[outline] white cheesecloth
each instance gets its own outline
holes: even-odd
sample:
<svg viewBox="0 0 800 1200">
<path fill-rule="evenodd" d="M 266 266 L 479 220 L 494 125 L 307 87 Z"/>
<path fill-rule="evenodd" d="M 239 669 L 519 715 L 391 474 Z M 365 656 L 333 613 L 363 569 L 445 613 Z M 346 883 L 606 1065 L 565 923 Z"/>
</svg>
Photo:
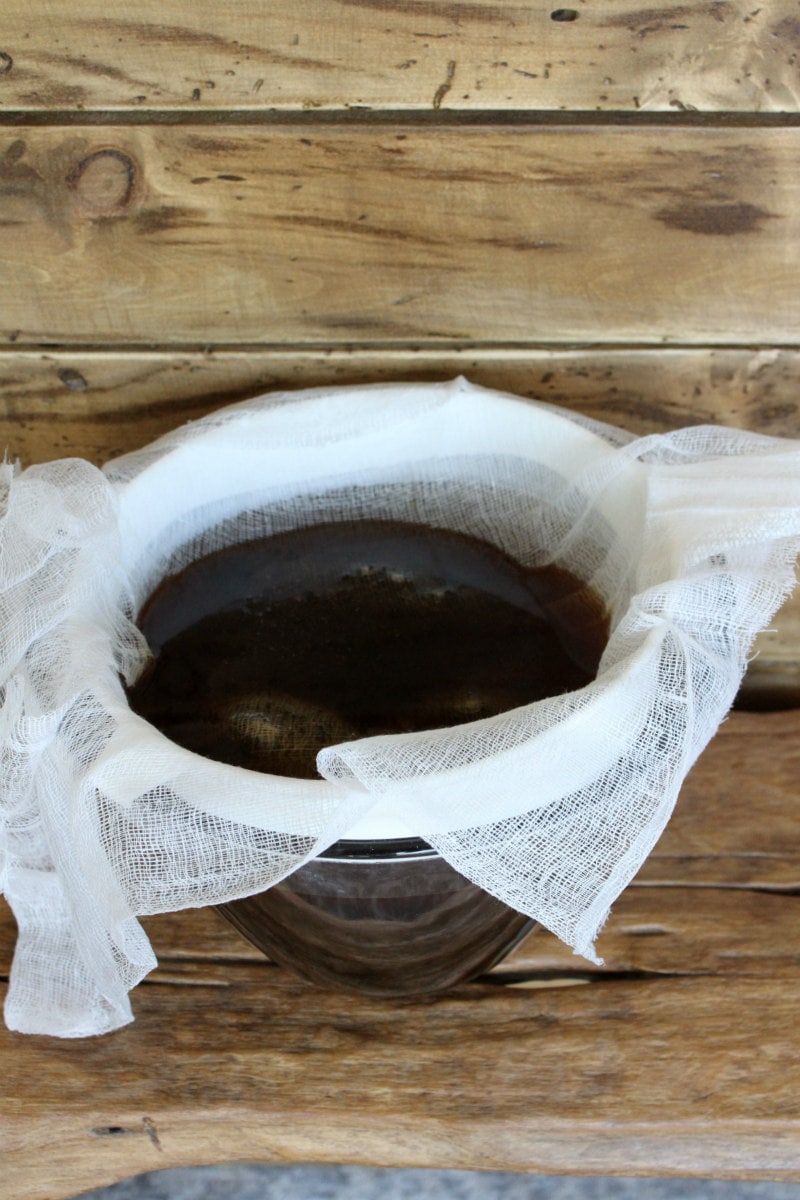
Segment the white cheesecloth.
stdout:
<svg viewBox="0 0 800 1200">
<path fill-rule="evenodd" d="M 128 991 L 157 964 L 138 916 L 227 901 L 268 888 L 346 834 L 421 836 L 464 876 L 545 926 L 588 958 L 612 902 L 636 873 L 670 817 L 683 778 L 728 711 L 740 683 L 751 644 L 791 590 L 800 543 L 800 442 L 707 425 L 641 438 L 568 412 L 456 381 L 449 384 L 393 384 L 276 394 L 229 406 L 99 470 L 80 458 L 0 471 L 0 882 L 19 927 L 5 1011 L 7 1025 L 17 1031 L 74 1037 L 110 1031 L 132 1020 Z M 612 630 L 596 680 L 584 688 L 454 728 L 365 738 L 321 750 L 318 780 L 288 779 L 217 763 L 177 746 L 128 708 L 123 682 L 135 680 L 149 653 L 132 619 L 163 576 L 225 544 L 322 522 L 362 518 L 409 520 L 481 537 L 528 566 L 556 563 L 582 578 L 606 601 Z"/>
</svg>

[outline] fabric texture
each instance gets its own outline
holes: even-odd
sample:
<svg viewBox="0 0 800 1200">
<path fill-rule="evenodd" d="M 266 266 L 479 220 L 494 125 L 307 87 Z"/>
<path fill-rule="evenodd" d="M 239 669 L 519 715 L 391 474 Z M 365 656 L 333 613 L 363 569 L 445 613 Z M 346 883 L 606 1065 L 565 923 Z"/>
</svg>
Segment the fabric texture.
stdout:
<svg viewBox="0 0 800 1200">
<path fill-rule="evenodd" d="M 275 394 L 223 409 L 101 469 L 77 458 L 19 469 L 5 463 L 0 474 L 0 883 L 20 927 L 4 1015 L 10 1029 L 72 1038 L 109 1031 L 132 1020 L 129 991 L 157 964 L 138 916 L 227 901 L 266 889 L 335 842 L 367 815 L 383 813 L 429 843 L 466 878 L 538 921 L 588 958 L 612 903 L 643 863 L 672 812 L 682 781 L 735 699 L 752 643 L 791 590 L 800 543 L 800 443 L 712 426 L 641 438 L 571 413 L 457 381 L 438 385 L 382 385 Z M 409 520 L 484 538 L 529 567 L 553 563 L 568 568 L 604 598 L 612 630 L 596 679 L 586 687 L 479 721 L 443 729 L 366 738 L 322 749 L 317 780 L 287 779 L 220 764 L 178 747 L 128 708 L 124 684 L 136 679 L 150 654 L 134 617 L 159 580 L 203 554 L 234 542 L 328 521 L 362 518 Z"/>
</svg>

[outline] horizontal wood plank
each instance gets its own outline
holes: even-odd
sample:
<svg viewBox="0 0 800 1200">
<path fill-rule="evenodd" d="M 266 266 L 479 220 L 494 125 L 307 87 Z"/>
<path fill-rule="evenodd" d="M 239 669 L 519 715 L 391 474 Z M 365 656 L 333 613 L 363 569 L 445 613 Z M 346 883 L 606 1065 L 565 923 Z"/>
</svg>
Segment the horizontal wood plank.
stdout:
<svg viewBox="0 0 800 1200">
<path fill-rule="evenodd" d="M 724 129 L 586 128 L 221 127 L 216 130 L 149 126 L 14 130 L 0 137 L 0 329 L 18 344 L 324 344 L 490 341 L 507 345 L 574 341 L 707 344 L 799 343 L 800 329 L 800 128 Z"/>
<path fill-rule="evenodd" d="M 0 349 L 0 446 L 26 464 L 76 454 L 98 464 L 145 444 L 187 420 L 193 420 L 221 406 L 275 390 L 392 381 L 442 382 L 462 374 L 477 384 L 556 404 L 644 436 L 696 424 L 720 424 L 781 437 L 800 438 L 800 351 L 767 346 L 687 349 L 586 346 L 548 347 L 460 346 L 365 346 L 344 347 L 250 347 L 239 350 L 17 350 L 10 346 Z"/>
<path fill-rule="evenodd" d="M 434 382 L 464 374 L 476 383 L 555 403 L 644 435 L 692 424 L 720 423 L 780 436 L 800 437 L 800 352 L 773 348 L 662 350 L 592 347 L 521 349 L 478 347 L 455 349 L 361 347 L 335 350 L 265 349 L 207 352 L 148 352 L 4 351 L 0 353 L 0 449 L 28 464 L 77 454 L 99 464 L 225 404 L 275 389 L 405 379 Z M 757 642 L 742 701 L 752 706 L 800 705 L 800 588 Z"/>
<path fill-rule="evenodd" d="M 669 979 L 648 981 L 610 980 L 597 986 L 530 990 L 476 985 L 424 1003 L 389 1004 L 314 991 L 280 972 L 241 963 L 230 971 L 227 986 L 143 986 L 134 1025 L 105 1040 L 68 1044 L 0 1035 L 4 1050 L 3 1095 L 4 1179 L 14 1200 L 50 1200 L 147 1170 L 236 1160 L 347 1162 L 360 1164 L 610 1175 L 700 1176 L 800 1180 L 800 1059 L 796 1053 L 796 980 Z"/>
<path fill-rule="evenodd" d="M 597 944 L 604 963 L 598 977 L 617 974 L 727 977 L 734 983 L 745 976 L 757 979 L 799 979 L 800 975 L 800 951 L 797 946 L 798 897 L 743 889 L 675 887 L 669 888 L 631 886 L 619 900 Z M 537 990 L 572 983 L 576 978 L 588 984 L 600 981 L 591 966 L 574 957 L 570 950 L 546 931 L 536 931 L 495 971 L 493 979 L 510 981 L 513 986 L 534 986 Z"/>
<path fill-rule="evenodd" d="M 597 967 L 578 956 L 545 929 L 536 929 L 487 977 L 495 984 L 543 989 L 573 985 L 593 985 L 619 975 L 692 977 L 701 976 L 797 979 L 800 975 L 800 950 L 797 945 L 797 892 L 769 891 L 743 885 L 718 886 L 694 884 L 688 871 L 686 886 L 631 885 L 618 900 L 597 944 L 604 966 Z M 264 964 L 264 957 L 211 908 L 150 917 L 144 922 L 160 963 L 147 979 L 147 985 L 228 987 L 230 969 L 241 963 Z M 16 929 L 7 906 L 0 900 L 0 979 L 9 971 Z M 142 984 L 133 997 L 135 1012 L 140 1003 Z M 276 979 L 281 970 L 269 963 Z M 795 858 L 795 880 L 800 875 Z M 780 864 L 788 874 L 788 863 Z"/>
<path fill-rule="evenodd" d="M 223 7 L 208 0 L 174 0 L 168 5 L 146 0 L 121 13 L 95 0 L 65 7 L 50 0 L 9 0 L 4 4 L 0 74 L 0 110 L 44 112 L 66 108 L 201 111 L 211 109 L 258 111 L 355 107 L 424 110 L 536 109 L 797 111 L 800 83 L 797 68 L 797 12 L 793 0 L 769 0 L 757 7 L 745 0 L 692 0 L 669 7 L 635 0 L 610 0 L 599 7 L 577 0 L 573 9 L 520 4 L 517 0 L 472 0 L 390 3 L 381 0 L 310 0 L 300 8 L 289 0 L 254 6 L 249 0 L 229 0 Z"/>
<path fill-rule="evenodd" d="M 583 984 L 592 985 L 618 975 L 691 977 L 696 976 L 794 978 L 800 974 L 800 952 L 796 939 L 797 894 L 750 887 L 695 885 L 687 874 L 686 886 L 643 886 L 635 881 L 619 898 L 597 944 L 604 963 L 599 968 L 576 956 L 550 932 L 536 928 L 489 976 L 494 983 L 541 988 Z M 240 963 L 264 964 L 263 955 L 211 908 L 149 917 L 144 922 L 160 964 L 147 978 L 147 985 L 227 986 L 229 970 Z M 8 974 L 15 937 L 14 923 L 7 906 L 0 900 L 0 978 Z M 137 1011 L 143 985 L 132 996 Z M 281 970 L 270 964 L 276 978 Z M 800 875 L 795 859 L 795 879 Z"/>
<path fill-rule="evenodd" d="M 6 1168 L 11 1171 L 15 1197 L 50 1197 L 145 1169 L 241 1157 L 329 1159 L 384 1164 L 622 1173 L 695 1174 L 709 1173 L 768 1178 L 797 1177 L 798 1127 L 791 1086 L 769 1092 L 768 1076 L 783 1051 L 789 1065 L 795 1061 L 791 996 L 797 980 L 690 981 L 612 979 L 584 988 L 508 989 L 471 985 L 436 1001 L 382 1004 L 312 991 L 265 964 L 239 962 L 192 976 L 162 969 L 137 994 L 137 1025 L 103 1041 L 68 1045 L 2 1034 L 7 1102 L 3 1104 Z M 442 1076 L 442 1064 L 467 1026 L 471 1051 Z M 34 1084 L 44 1073 L 59 1086 L 55 1105 Z M 202 1029 L 203 1090 L 196 1087 L 199 1045 L 191 1029 Z M 369 1112 L 381 1114 L 383 1128 L 371 1124 L 363 1138 L 355 1132 Z M 646 1100 L 655 1080 L 663 1091 L 659 1115 Z M 678 1072 L 691 1066 L 696 1083 L 681 1091 Z M 320 1138 L 314 1146 L 303 1121 L 313 1113 Z M 624 1158 L 648 1129 L 647 1152 Z M 552 1108 L 547 1102 L 548 1087 L 559 1095 Z M 502 1137 L 493 1147 L 481 1131 Z M 487 1088 L 492 1073 L 505 1081 Z M 538 1139 L 534 1126 L 553 1135 Z"/>
</svg>

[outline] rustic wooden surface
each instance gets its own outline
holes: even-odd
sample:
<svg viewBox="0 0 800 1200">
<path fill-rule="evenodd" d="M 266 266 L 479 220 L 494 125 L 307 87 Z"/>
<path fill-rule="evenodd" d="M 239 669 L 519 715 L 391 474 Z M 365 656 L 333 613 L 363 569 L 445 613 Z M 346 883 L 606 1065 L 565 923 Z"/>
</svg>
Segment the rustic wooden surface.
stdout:
<svg viewBox="0 0 800 1200">
<path fill-rule="evenodd" d="M 134 992 L 135 1024 L 108 1037 L 72 1043 L 0 1032 L 4 1187 L 15 1200 L 52 1200 L 141 1171 L 182 1164 L 251 1158 L 584 1173 L 729 1176 L 800 1181 L 800 1061 L 796 1051 L 796 997 L 800 974 L 797 928 L 800 735 L 796 714 L 733 714 L 690 774 L 672 822 L 640 875 L 619 901 L 598 946 L 607 963 L 600 970 L 567 953 L 552 936 L 538 931 L 489 977 L 433 1000 L 379 1002 L 315 990 L 268 963 L 210 910 L 150 918 L 147 924 L 160 960 L 159 968 Z M 13 932 L 6 912 L 0 919 L 0 970 L 7 969 Z"/>
<path fill-rule="evenodd" d="M 704 344 L 799 343 L 800 128 L 672 128 L 661 128 L 427 127 L 350 125 L 209 128 L 167 125 L 9 129 L 0 135 L 0 228 L 3 240 L 0 328 L 17 343 L 202 345 L 444 341 L 519 343 L 575 341 Z"/>
<path fill-rule="evenodd" d="M 720 424 L 781 437 L 800 438 L 800 350 L 789 348 L 642 348 L 569 345 L 513 348 L 488 345 L 386 347 L 367 344 L 345 347 L 249 347 L 240 349 L 138 350 L 0 349 L 0 447 L 27 464 L 75 454 L 97 463 L 144 445 L 186 421 L 193 420 L 225 404 L 277 390 L 401 380 L 444 381 L 462 374 L 475 383 L 556 404 L 643 435 L 699 424 Z"/>
<path fill-rule="evenodd" d="M 222 108 L 233 111 L 348 108 L 429 110 L 536 109 L 647 111 L 726 110 L 750 113 L 796 111 L 799 93 L 797 8 L 793 0 L 767 0 L 756 6 L 748 0 L 692 0 L 672 6 L 639 0 L 608 0 L 600 6 L 576 0 L 572 8 L 483 0 L 391 3 L 383 0 L 280 0 L 255 6 L 248 0 L 170 0 L 144 0 L 123 11 L 94 0 L 68 7 L 53 0 L 4 0 L 0 62 L 0 106 L 27 113 L 88 108 L 178 112 L 194 115 Z"/>
<path fill-rule="evenodd" d="M 277 387 L 455 376 L 556 402 L 643 433 L 702 421 L 800 437 L 800 121 L 800 28 L 796 0 L 692 0 L 667 7 L 628 0 L 527 7 L 512 0 L 273 0 L 143 0 L 125 15 L 98 0 L 5 0 L 0 31 L 0 442 L 27 463 L 75 453 L 102 462 L 220 404 Z M 73 1044 L 0 1032 L 0 1191 L 17 1200 L 49 1200 L 153 1167 L 258 1158 L 621 1174 L 800 1179 L 800 1072 L 796 1028 L 800 718 L 797 712 L 733 713 L 690 776 L 672 823 L 635 882 L 620 899 L 599 944 L 607 966 L 595 969 L 537 932 L 488 978 L 428 1002 L 378 1003 L 319 992 L 279 972 L 208 910 L 149 920 L 161 965 L 135 993 L 136 1024 L 108 1038 Z M 800 596 L 759 641 L 745 703 L 800 706 Z M 0 972 L 8 970 L 14 928 L 0 910 Z"/>
</svg>

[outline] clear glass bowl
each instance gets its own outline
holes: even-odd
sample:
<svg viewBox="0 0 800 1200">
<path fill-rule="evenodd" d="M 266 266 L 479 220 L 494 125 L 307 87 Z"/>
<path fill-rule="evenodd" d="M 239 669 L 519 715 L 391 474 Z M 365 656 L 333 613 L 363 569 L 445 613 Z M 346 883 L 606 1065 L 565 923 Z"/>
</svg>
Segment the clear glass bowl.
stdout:
<svg viewBox="0 0 800 1200">
<path fill-rule="evenodd" d="M 535 925 L 530 918 L 515 911 L 463 877 L 427 844 L 414 838 L 371 842 L 343 840 L 265 892 L 217 906 L 225 917 L 272 960 L 316 984 L 380 996 L 408 996 L 440 991 L 481 975 L 503 958 Z"/>
</svg>

